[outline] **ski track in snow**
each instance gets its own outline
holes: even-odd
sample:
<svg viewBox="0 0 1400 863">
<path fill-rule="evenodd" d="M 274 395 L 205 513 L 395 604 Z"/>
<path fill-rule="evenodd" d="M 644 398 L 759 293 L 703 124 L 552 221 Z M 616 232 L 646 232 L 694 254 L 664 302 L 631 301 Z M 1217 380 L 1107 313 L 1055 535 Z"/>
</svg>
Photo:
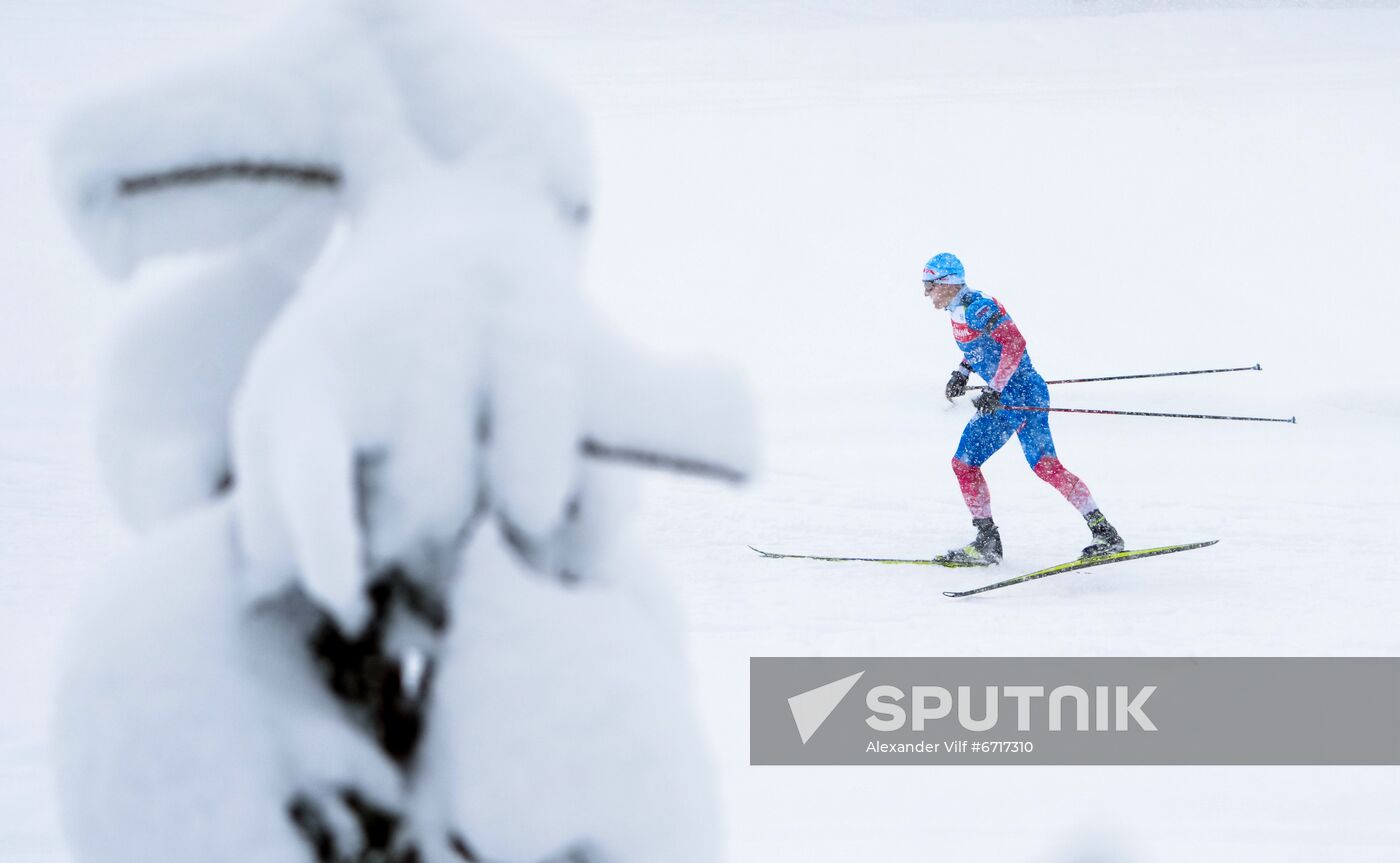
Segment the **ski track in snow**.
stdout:
<svg viewBox="0 0 1400 863">
<path fill-rule="evenodd" d="M 601 188 L 591 290 L 624 330 L 659 345 L 715 352 L 748 364 L 762 398 L 766 465 L 759 482 L 739 492 L 664 477 L 646 480 L 639 530 L 682 593 L 703 711 L 714 746 L 732 861 L 871 859 L 1124 860 L 1394 860 L 1400 773 L 1382 768 L 783 769 L 747 767 L 747 657 L 769 655 L 1396 655 L 1400 590 L 1386 540 L 1400 504 L 1400 474 L 1393 451 L 1400 396 L 1387 341 L 1397 316 L 1400 153 L 1400 12 L 1283 10 L 923 22 L 898 4 L 881 4 L 894 18 L 804 29 L 800 13 L 775 5 L 754 34 L 718 17 L 688 29 L 638 17 L 626 3 L 554 19 L 538 6 L 487 9 L 573 84 L 594 114 Z M 228 37 L 218 29 L 243 19 L 220 4 L 113 6 L 15 3 L 4 7 L 0 73 L 0 231 L 0 595 L 0 860 L 65 861 L 46 760 L 48 700 L 65 617 L 74 597 L 122 542 L 98 486 L 85 429 L 93 341 L 113 303 L 60 222 L 45 175 L 43 132 L 70 94 Z M 963 254 L 971 283 L 1006 302 L 1047 378 L 1262 363 L 1263 373 L 1053 388 L 1057 406 L 1294 416 L 1297 426 L 1088 416 L 1052 417 L 1060 458 L 1084 479 L 1133 547 L 1218 538 L 1212 549 L 1067 574 L 960 601 L 939 592 L 982 583 L 989 573 L 762 559 L 747 549 L 924 557 L 967 539 L 971 530 L 947 463 L 969 408 L 946 406 L 940 391 L 956 358 L 944 320 L 919 297 L 913 266 L 943 246 Z M 1009 554 L 998 577 L 1069 559 L 1088 538 L 1076 514 L 1028 471 L 1014 442 L 985 468 Z"/>
</svg>

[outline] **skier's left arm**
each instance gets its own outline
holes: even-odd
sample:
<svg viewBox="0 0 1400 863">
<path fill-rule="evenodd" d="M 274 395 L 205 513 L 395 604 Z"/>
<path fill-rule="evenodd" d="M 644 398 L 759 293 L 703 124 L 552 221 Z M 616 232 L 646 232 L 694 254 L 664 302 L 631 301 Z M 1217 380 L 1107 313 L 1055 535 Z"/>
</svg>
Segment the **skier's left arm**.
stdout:
<svg viewBox="0 0 1400 863">
<path fill-rule="evenodd" d="M 969 309 L 968 322 L 1001 345 L 1000 359 L 997 368 L 988 383 L 991 389 L 1000 392 L 1005 388 L 1026 352 L 1026 343 L 1016 324 L 999 304 L 987 303 L 981 308 Z"/>
<path fill-rule="evenodd" d="M 1025 354 L 1026 344 L 1015 323 L 1007 318 L 990 333 L 991 337 L 1002 346 L 1000 361 L 993 378 L 989 383 L 991 387 L 999 392 L 1003 390 Z"/>
</svg>

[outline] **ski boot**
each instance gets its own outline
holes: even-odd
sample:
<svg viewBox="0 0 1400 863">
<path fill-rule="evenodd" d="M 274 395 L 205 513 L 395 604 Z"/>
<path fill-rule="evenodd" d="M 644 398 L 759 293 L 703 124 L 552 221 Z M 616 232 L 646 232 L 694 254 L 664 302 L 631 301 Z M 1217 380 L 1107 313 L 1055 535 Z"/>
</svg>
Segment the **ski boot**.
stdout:
<svg viewBox="0 0 1400 863">
<path fill-rule="evenodd" d="M 973 519 L 973 524 L 977 529 L 977 536 L 970 544 L 950 551 L 938 557 L 938 561 L 967 566 L 987 566 L 1000 564 L 1003 552 L 1001 540 L 998 529 L 991 518 Z"/>
<path fill-rule="evenodd" d="M 1082 557 L 1086 558 L 1123 551 L 1125 544 L 1120 534 L 1108 521 L 1100 510 L 1096 509 L 1085 515 L 1085 519 L 1092 533 L 1093 542 L 1082 550 Z"/>
</svg>

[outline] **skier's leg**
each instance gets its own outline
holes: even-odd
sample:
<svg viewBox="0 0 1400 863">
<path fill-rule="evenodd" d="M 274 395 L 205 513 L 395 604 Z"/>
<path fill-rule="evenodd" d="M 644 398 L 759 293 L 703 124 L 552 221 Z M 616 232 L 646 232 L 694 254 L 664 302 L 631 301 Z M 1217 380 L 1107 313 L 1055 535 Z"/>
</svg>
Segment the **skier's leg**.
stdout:
<svg viewBox="0 0 1400 863">
<path fill-rule="evenodd" d="M 1078 476 L 1068 470 L 1055 455 L 1044 455 L 1033 466 L 1034 473 L 1054 488 L 1084 516 L 1098 508 L 1089 489 Z"/>
<path fill-rule="evenodd" d="M 1009 411 L 1000 411 L 988 416 L 976 415 L 967 425 L 951 465 L 978 533 L 975 539 L 968 545 L 948 552 L 944 557 L 950 560 L 979 564 L 994 564 L 1000 562 L 1002 555 L 1002 546 L 999 533 L 991 516 L 989 490 L 980 466 L 1014 435 L 1021 420 Z"/>
<path fill-rule="evenodd" d="M 1047 413 L 1034 412 L 1017 433 L 1026 459 L 1035 474 L 1056 490 L 1083 516 L 1091 531 L 1093 542 L 1083 552 L 1086 556 L 1123 550 L 1124 546 L 1122 538 L 1102 513 L 1085 483 L 1061 463 L 1056 454 Z"/>
<path fill-rule="evenodd" d="M 1026 459 L 1035 474 L 1057 491 L 1083 515 L 1097 508 L 1089 489 L 1078 476 L 1068 470 L 1057 457 L 1049 425 L 1048 414 L 1041 412 L 1032 412 L 1018 432 L 1018 437 Z"/>
<path fill-rule="evenodd" d="M 989 490 L 980 466 L 1007 442 L 1016 431 L 1021 419 L 1009 411 L 999 411 L 988 416 L 976 415 L 966 425 L 951 464 L 968 508 L 974 519 L 991 519 Z"/>
<path fill-rule="evenodd" d="M 1081 516 L 1086 516 L 1094 510 L 1099 509 L 1099 504 L 1093 503 L 1093 495 L 1083 481 L 1076 476 L 1054 455 L 1042 455 L 1033 468 L 1039 478 L 1044 480 L 1077 510 Z"/>
<path fill-rule="evenodd" d="M 991 518 L 990 497 L 989 489 L 980 467 L 969 465 L 955 456 L 951 461 L 952 468 L 969 511 L 974 519 Z"/>
</svg>

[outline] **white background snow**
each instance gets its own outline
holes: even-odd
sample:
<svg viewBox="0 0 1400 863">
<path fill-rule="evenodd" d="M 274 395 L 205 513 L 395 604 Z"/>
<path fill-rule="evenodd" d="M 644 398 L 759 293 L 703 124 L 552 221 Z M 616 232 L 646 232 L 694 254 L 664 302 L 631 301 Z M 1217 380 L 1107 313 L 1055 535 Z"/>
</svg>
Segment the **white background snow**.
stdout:
<svg viewBox="0 0 1400 863">
<path fill-rule="evenodd" d="M 721 791 L 729 861 L 976 858 L 1010 861 L 1393 860 L 1400 846 L 1400 772 L 1392 768 L 748 768 L 747 657 L 755 655 L 1396 655 L 1400 591 L 1387 540 L 1400 503 L 1394 448 L 1400 389 L 1390 364 L 1400 282 L 1400 10 L 1130 3 L 1140 14 L 1064 15 L 1109 3 L 862 4 L 488 3 L 481 13 L 573 86 L 592 116 L 600 174 L 588 291 L 625 333 L 664 349 L 715 352 L 746 366 L 761 400 L 766 472 L 742 493 L 664 477 L 646 480 L 640 529 L 679 589 Z M 0 860 L 64 861 L 47 761 L 50 690 L 67 609 L 123 541 L 101 492 L 87 434 L 95 344 L 115 303 L 62 224 L 47 178 L 46 133 L 70 97 L 221 44 L 273 4 L 34 2 L 0 2 Z M 947 464 L 968 408 L 947 408 L 940 390 L 956 358 L 945 320 L 921 296 L 914 267 L 942 248 L 962 255 L 972 283 L 1006 302 L 1047 378 L 1263 363 L 1264 373 L 1055 388 L 1057 405 L 1298 416 L 1298 426 L 1056 416 L 1057 447 L 1134 546 L 1219 537 L 1208 551 L 1069 576 L 957 603 L 938 592 L 981 576 L 757 559 L 744 544 L 798 551 L 925 556 L 967 538 L 969 524 Z M 1013 572 L 1073 556 L 1087 535 L 1070 508 L 1028 472 L 1014 446 L 986 467 Z"/>
</svg>

